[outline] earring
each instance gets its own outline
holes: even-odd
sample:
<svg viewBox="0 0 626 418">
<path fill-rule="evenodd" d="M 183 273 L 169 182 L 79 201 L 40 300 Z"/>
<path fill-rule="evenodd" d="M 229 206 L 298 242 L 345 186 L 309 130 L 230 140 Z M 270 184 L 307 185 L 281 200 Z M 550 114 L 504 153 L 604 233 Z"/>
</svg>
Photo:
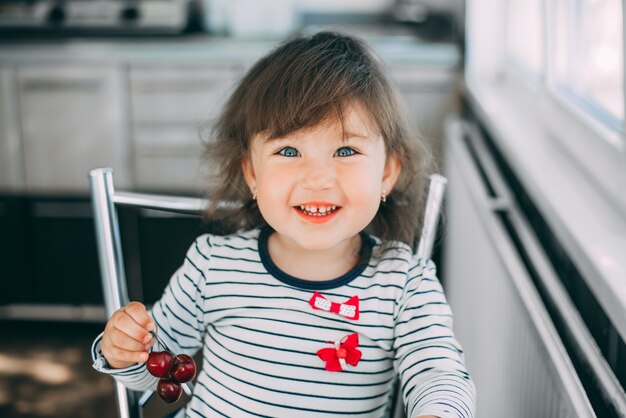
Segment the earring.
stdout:
<svg viewBox="0 0 626 418">
<path fill-rule="evenodd" d="M 254 187 L 253 195 L 252 198 L 253 200 L 257 200 L 257 189 L 258 188 Z"/>
<path fill-rule="evenodd" d="M 386 192 L 385 190 L 382 190 L 381 197 L 381 202 L 385 203 L 387 199 Z"/>
</svg>

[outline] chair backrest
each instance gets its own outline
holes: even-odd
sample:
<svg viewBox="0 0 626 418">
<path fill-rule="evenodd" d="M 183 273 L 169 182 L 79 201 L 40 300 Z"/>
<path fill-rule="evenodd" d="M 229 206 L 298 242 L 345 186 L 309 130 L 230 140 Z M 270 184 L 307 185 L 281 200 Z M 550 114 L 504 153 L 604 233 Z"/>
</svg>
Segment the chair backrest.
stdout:
<svg viewBox="0 0 626 418">
<path fill-rule="evenodd" d="M 117 211 L 116 205 L 200 215 L 209 202 L 204 199 L 130 192 L 115 192 L 113 184 L 113 170 L 109 168 L 100 168 L 90 171 L 89 177 L 98 253 L 107 318 L 129 302 Z M 430 174 L 429 179 L 429 187 L 422 229 L 416 254 L 422 258 L 430 258 L 434 243 L 440 210 L 447 179 L 439 174 Z M 142 406 L 147 402 L 152 392 L 141 394 L 127 389 L 121 384 L 116 382 L 116 394 L 118 402 L 118 418 L 142 418 Z M 404 417 L 401 397 L 396 389 L 392 400 L 390 416 L 394 418 Z"/>
</svg>

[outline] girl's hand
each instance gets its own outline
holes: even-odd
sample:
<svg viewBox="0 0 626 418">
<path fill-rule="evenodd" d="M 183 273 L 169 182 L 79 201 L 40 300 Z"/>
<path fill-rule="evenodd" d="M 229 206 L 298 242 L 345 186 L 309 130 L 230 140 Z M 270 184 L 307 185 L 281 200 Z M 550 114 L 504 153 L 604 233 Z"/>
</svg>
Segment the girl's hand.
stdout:
<svg viewBox="0 0 626 418">
<path fill-rule="evenodd" d="M 132 302 L 114 313 L 107 323 L 104 331 L 101 346 L 102 352 L 110 367 L 115 369 L 128 367 L 140 362 L 145 362 L 148 358 L 148 352 L 154 342 L 152 337 L 149 332 L 156 328 L 144 305 L 138 302 Z"/>
</svg>

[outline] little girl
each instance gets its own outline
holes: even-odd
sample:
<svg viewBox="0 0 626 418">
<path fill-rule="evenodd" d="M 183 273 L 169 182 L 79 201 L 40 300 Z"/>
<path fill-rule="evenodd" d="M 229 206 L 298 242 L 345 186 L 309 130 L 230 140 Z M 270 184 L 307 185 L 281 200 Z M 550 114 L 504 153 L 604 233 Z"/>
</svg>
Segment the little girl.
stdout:
<svg viewBox="0 0 626 418">
<path fill-rule="evenodd" d="M 412 255 L 419 229 L 430 157 L 425 144 L 412 135 L 397 96 L 379 62 L 359 40 L 333 33 L 320 33 L 286 42 L 256 63 L 238 84 L 216 124 L 215 138 L 206 155 L 217 161 L 222 185 L 212 193 L 208 217 L 219 222 L 220 234 L 203 234 L 190 246 L 183 264 L 173 276 L 162 297 L 149 312 L 135 301 L 115 313 L 93 345 L 95 367 L 135 390 L 154 388 L 156 379 L 146 371 L 145 362 L 153 342 L 149 331 L 154 330 L 177 353 L 193 354 L 202 349 L 203 363 L 184 415 L 192 417 L 385 417 L 395 377 L 399 376 L 401 393 L 408 417 L 474 417 L 476 391 L 464 365 L 463 352 L 452 332 L 452 315 L 437 278 L 435 263 Z M 216 205 L 224 200 L 236 205 Z"/>
</svg>

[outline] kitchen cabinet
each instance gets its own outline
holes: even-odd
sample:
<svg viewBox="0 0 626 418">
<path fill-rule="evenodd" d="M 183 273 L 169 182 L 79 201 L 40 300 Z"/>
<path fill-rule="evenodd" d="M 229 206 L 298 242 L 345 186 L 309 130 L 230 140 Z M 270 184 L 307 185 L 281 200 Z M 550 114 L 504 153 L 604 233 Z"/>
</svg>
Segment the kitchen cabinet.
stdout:
<svg viewBox="0 0 626 418">
<path fill-rule="evenodd" d="M 427 140 L 431 146 L 440 168 L 443 164 L 443 155 L 444 121 L 447 116 L 458 113 L 460 108 L 459 83 L 457 72 L 452 70 L 432 69 L 406 64 L 408 65 L 395 65 L 391 67 L 391 74 L 407 107 L 408 114 L 413 127 L 419 135 Z"/>
<path fill-rule="evenodd" d="M 30 302 L 34 288 L 31 271 L 33 264 L 27 258 L 27 236 L 24 232 L 26 228 L 26 199 L 22 198 L 0 196 L 0 237 L 0 261 L 2 268 L 0 283 L 0 306 L 10 303 Z"/>
<path fill-rule="evenodd" d="M 94 228 L 90 201 L 85 198 L 69 198 L 37 197 L 29 199 L 26 208 L 27 216 L 25 229 L 27 238 L 26 250 L 29 268 L 29 279 L 33 281 L 31 295 L 32 303 L 64 305 L 102 305 L 103 301 L 98 263 Z"/>
<path fill-rule="evenodd" d="M 19 97 L 19 110 L 22 134 L 26 191 L 32 193 L 88 193 L 87 173 L 90 169 L 102 166 L 112 166 L 116 171 L 116 180 L 121 187 L 131 186 L 128 158 L 128 150 L 125 119 L 127 107 L 123 92 L 124 78 L 122 70 L 115 65 L 63 65 L 42 64 L 20 66 L 17 71 L 17 85 Z"/>
<path fill-rule="evenodd" d="M 0 196 L 0 233 L 3 238 L 0 244 L 0 258 L 2 265 L 2 280 L 0 280 L 0 305 L 14 304 L 65 305 L 101 305 L 103 302 L 90 202 L 87 198 L 72 198 Z"/>
<path fill-rule="evenodd" d="M 183 191 L 192 192 L 205 187 L 203 168 L 201 161 L 203 150 L 202 141 L 210 141 L 209 124 L 218 114 L 238 74 L 237 68 L 229 64 L 190 64 L 186 65 L 133 65 L 130 70 L 132 130 L 132 140 L 134 147 L 134 165 L 137 190 Z"/>
<path fill-rule="evenodd" d="M 0 66 L 0 191 L 14 192 L 20 190 L 23 186 L 23 157 L 19 126 L 19 120 L 16 106 L 18 102 L 16 86 L 16 66 Z"/>
<path fill-rule="evenodd" d="M 265 41 L 243 41 L 213 38 L 192 40 L 180 38 L 164 40 L 131 40 L 108 42 L 82 40 L 44 45 L 5 45 L 0 48 L 0 233 L 7 238 L 1 246 L 3 264 L 11 280 L 0 280 L 0 304 L 38 304 L 46 306 L 86 306 L 101 305 L 102 298 L 88 190 L 88 170 L 107 165 L 115 170 L 115 189 L 193 195 L 211 187 L 212 170 L 202 162 L 203 141 L 211 141 L 210 126 L 236 82 L 248 67 L 275 44 Z M 444 117 L 456 110 L 456 66 L 459 56 L 447 46 L 441 53 L 413 42 L 405 42 L 399 51 L 382 53 L 409 109 L 409 118 L 438 150 Z M 196 219 L 141 212 L 129 223 L 122 220 L 130 295 L 150 303 L 157 298 L 194 238 L 206 228 Z"/>
</svg>

